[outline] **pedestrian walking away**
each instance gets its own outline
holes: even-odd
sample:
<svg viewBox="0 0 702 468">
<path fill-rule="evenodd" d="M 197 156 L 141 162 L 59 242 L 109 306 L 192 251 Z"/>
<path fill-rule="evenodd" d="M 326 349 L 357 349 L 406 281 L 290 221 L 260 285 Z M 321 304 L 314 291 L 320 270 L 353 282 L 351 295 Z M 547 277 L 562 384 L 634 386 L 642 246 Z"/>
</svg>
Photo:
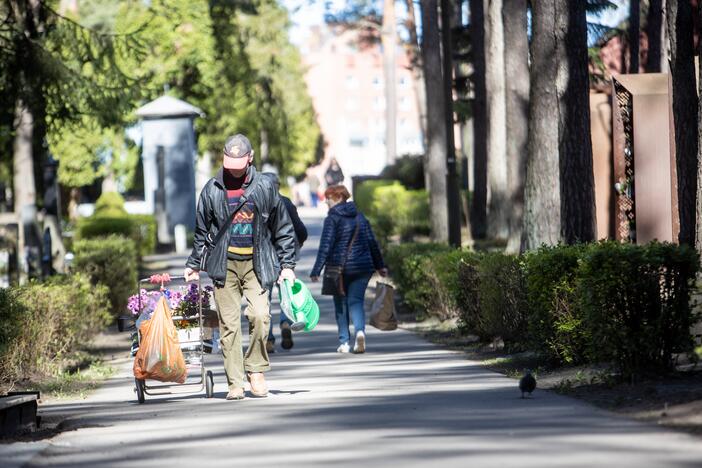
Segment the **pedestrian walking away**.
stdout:
<svg viewBox="0 0 702 468">
<path fill-rule="evenodd" d="M 344 180 L 344 176 L 343 172 L 340 167 L 336 158 L 332 158 L 329 166 L 325 174 L 325 181 L 328 187 L 341 184 Z"/>
<path fill-rule="evenodd" d="M 283 202 L 270 179 L 258 173 L 252 164 L 254 152 L 248 139 L 244 135 L 238 134 L 227 138 L 223 149 L 222 166 L 215 176 L 207 182 L 201 193 L 197 206 L 193 250 L 186 263 L 184 274 L 187 280 L 198 280 L 200 271 L 205 270 L 214 283 L 214 294 L 219 319 L 220 337 L 229 392 L 226 399 L 239 400 L 244 398 L 245 378 L 250 382 L 252 396 L 265 397 L 268 391 L 263 373 L 271 369 L 266 344 L 270 321 L 269 292 L 276 282 L 295 281 L 295 238 L 293 226 Z M 246 315 L 249 322 L 249 346 L 244 356 L 242 345 L 241 308 L 242 297 L 248 301 Z"/>
<path fill-rule="evenodd" d="M 309 188 L 310 198 L 311 202 L 311 206 L 316 208 L 318 206 L 319 196 L 319 192 L 321 184 L 319 179 L 313 168 L 309 168 L 306 173 L 307 175 L 305 180 Z"/>
<path fill-rule="evenodd" d="M 329 207 L 328 215 L 324 223 L 316 260 L 310 276 L 313 281 L 318 281 L 323 267 L 326 274 L 333 269 L 339 269 L 342 288 L 334 292 L 333 296 L 339 341 L 337 352 L 346 353 L 351 352 L 349 325 L 350 320 L 354 327 L 354 353 L 364 353 L 366 348 L 364 298 L 368 283 L 374 271 L 385 277 L 387 272 L 378 244 L 368 221 L 363 214 L 358 211 L 354 202 L 348 201 L 350 194 L 343 185 L 328 187 L 325 193 L 325 199 Z"/>
<path fill-rule="evenodd" d="M 297 209 L 291 200 L 279 193 L 279 195 L 285 206 L 294 228 L 296 262 L 299 257 L 299 252 L 302 246 L 307 239 L 308 235 L 307 229 L 299 216 Z M 281 334 L 281 345 L 283 349 L 291 349 L 294 345 L 291 328 L 292 322 L 285 314 L 281 312 L 279 325 Z M 275 353 L 275 337 L 273 329 L 273 320 L 271 322 L 266 346 L 268 353 Z M 280 182 L 277 174 L 270 172 L 263 173 L 270 178 L 274 185 L 275 189 L 279 192 L 280 188 Z"/>
</svg>

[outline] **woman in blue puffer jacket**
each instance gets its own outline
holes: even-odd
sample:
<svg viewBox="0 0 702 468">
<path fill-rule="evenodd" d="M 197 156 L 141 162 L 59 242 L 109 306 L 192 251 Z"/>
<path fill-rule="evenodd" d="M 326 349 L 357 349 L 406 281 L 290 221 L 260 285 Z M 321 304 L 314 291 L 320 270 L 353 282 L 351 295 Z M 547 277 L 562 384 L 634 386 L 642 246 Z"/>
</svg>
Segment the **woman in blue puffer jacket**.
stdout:
<svg viewBox="0 0 702 468">
<path fill-rule="evenodd" d="M 353 323 L 355 334 L 353 353 L 364 353 L 366 346 L 364 300 L 365 291 L 374 270 L 384 277 L 388 274 L 377 242 L 368 221 L 363 214 L 358 211 L 354 203 L 347 201 L 351 196 L 345 186 L 331 186 L 325 192 L 325 198 L 329 208 L 328 216 L 325 220 L 316 261 L 310 276 L 313 281 L 318 281 L 322 268 L 326 265 L 343 265 L 343 281 L 346 296 L 333 295 L 340 344 L 336 352 L 350 353 L 349 317 Z"/>
</svg>

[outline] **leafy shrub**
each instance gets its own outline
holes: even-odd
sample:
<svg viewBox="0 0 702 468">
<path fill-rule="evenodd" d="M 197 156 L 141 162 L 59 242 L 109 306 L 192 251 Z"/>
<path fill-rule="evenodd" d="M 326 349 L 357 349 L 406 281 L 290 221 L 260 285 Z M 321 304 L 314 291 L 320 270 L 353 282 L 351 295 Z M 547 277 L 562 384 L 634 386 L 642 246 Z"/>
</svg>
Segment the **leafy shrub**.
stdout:
<svg viewBox="0 0 702 468">
<path fill-rule="evenodd" d="M 109 311 L 108 288 L 103 285 L 92 285 L 87 275 L 71 275 L 64 277 L 56 277 L 45 283 L 32 283 L 16 288 L 0 289 L 0 374 L 3 385 L 11 387 L 16 381 L 38 375 L 46 375 L 57 371 L 57 364 L 60 359 L 80 345 L 88 341 L 110 321 Z"/>
<path fill-rule="evenodd" d="M 354 201 L 359 210 L 367 216 L 371 214 L 373 201 L 374 197 L 374 193 L 377 188 L 395 184 L 390 180 L 377 179 L 379 180 L 367 180 L 358 185 L 355 190 L 353 196 Z"/>
<path fill-rule="evenodd" d="M 112 218 L 126 217 L 127 213 L 124 207 L 125 202 L 123 197 L 118 192 L 104 192 L 98 199 L 95 204 L 95 210 L 93 216 L 97 217 Z"/>
<path fill-rule="evenodd" d="M 459 316 L 457 299 L 461 286 L 459 282 L 458 269 L 462 259 L 473 257 L 473 253 L 461 250 L 456 250 L 441 244 L 403 244 L 398 246 L 391 246 L 388 250 L 386 260 L 398 287 L 402 292 L 405 304 L 414 312 L 420 315 L 428 314 L 443 319 L 450 319 Z"/>
<path fill-rule="evenodd" d="M 428 234 L 430 229 L 429 212 L 429 198 L 426 190 L 410 191 L 398 182 L 391 182 L 383 180 L 371 180 L 360 184 L 356 191 L 355 200 L 358 207 L 368 218 L 379 240 L 383 246 L 387 244 L 388 238 L 392 235 L 400 235 L 403 240 L 407 240 L 415 234 Z"/>
<path fill-rule="evenodd" d="M 478 265 L 479 284 L 478 291 L 482 322 L 482 326 L 478 331 L 480 336 L 486 339 L 500 337 L 506 342 L 514 346 L 523 345 L 527 340 L 527 333 L 526 328 L 527 322 L 526 291 L 521 264 L 518 257 L 495 252 L 483 254 Z"/>
<path fill-rule="evenodd" d="M 157 225 L 155 217 L 151 215 L 129 215 L 129 218 L 132 223 L 132 229 L 130 237 L 136 244 L 137 252 L 140 258 L 144 256 L 155 252 L 157 240 Z"/>
<path fill-rule="evenodd" d="M 696 318 L 690 303 L 690 296 L 699 267 L 699 259 L 697 253 L 689 247 L 656 242 L 643 246 L 610 242 L 602 242 L 592 247 L 583 259 L 580 271 L 581 282 L 579 292 L 582 302 L 586 327 L 591 335 L 590 354 L 593 360 L 613 362 L 623 378 L 634 380 L 639 376 L 673 368 L 673 354 L 693 350 L 693 341 L 689 331 Z"/>
<path fill-rule="evenodd" d="M 75 254 L 73 269 L 77 272 L 86 273 L 94 284 L 104 284 L 110 288 L 109 296 L 113 315 L 117 316 L 125 312 L 128 298 L 136 288 L 137 276 L 137 258 L 133 240 L 114 235 L 107 237 L 77 241 L 74 246 Z"/>
<path fill-rule="evenodd" d="M 90 239 L 112 235 L 120 235 L 132 239 L 137 247 L 138 256 L 142 257 L 155 251 L 156 243 L 156 233 L 157 225 L 154 217 L 150 215 L 127 215 L 120 217 L 110 217 L 92 216 L 88 218 L 83 218 L 78 222 L 76 239 Z"/>
<path fill-rule="evenodd" d="M 582 314 L 577 293 L 577 288 L 579 261 L 588 247 L 584 245 L 571 246 L 559 245 L 550 247 L 545 246 L 524 256 L 524 269 L 529 311 L 529 342 L 531 349 L 538 351 L 555 362 L 569 364 L 577 364 L 585 361 L 588 338 L 582 322 Z"/>
<path fill-rule="evenodd" d="M 420 190 L 425 188 L 425 184 L 423 158 L 421 155 L 406 155 L 397 159 L 394 164 L 387 166 L 381 173 L 382 178 L 399 181 L 402 185 L 410 189 Z"/>
</svg>

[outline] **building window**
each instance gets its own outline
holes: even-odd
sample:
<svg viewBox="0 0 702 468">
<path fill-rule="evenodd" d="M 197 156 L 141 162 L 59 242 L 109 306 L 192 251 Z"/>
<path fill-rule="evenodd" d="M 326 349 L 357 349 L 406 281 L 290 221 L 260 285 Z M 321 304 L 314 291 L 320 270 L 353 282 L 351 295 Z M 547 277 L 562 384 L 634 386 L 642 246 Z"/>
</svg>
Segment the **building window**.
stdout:
<svg viewBox="0 0 702 468">
<path fill-rule="evenodd" d="M 405 111 L 411 110 L 410 109 L 410 100 L 406 97 L 404 96 L 399 98 L 399 109 Z"/>
<path fill-rule="evenodd" d="M 352 89 L 358 88 L 358 81 L 355 75 L 348 75 L 345 82 L 347 88 Z"/>
<path fill-rule="evenodd" d="M 382 84 L 382 79 L 378 76 L 374 76 L 372 79 L 372 85 L 377 88 L 381 88 L 383 83 Z"/>
<path fill-rule="evenodd" d="M 361 148 L 365 147 L 367 144 L 367 138 L 366 138 L 362 136 L 355 135 L 350 137 L 349 138 L 349 145 L 350 147 Z"/>
<path fill-rule="evenodd" d="M 398 81 L 399 85 L 402 87 L 404 87 L 408 85 L 409 84 L 409 80 L 404 76 L 401 76 Z"/>
<path fill-rule="evenodd" d="M 385 108 L 385 100 L 382 96 L 377 96 L 373 98 L 373 109 L 376 110 L 384 110 Z"/>
</svg>

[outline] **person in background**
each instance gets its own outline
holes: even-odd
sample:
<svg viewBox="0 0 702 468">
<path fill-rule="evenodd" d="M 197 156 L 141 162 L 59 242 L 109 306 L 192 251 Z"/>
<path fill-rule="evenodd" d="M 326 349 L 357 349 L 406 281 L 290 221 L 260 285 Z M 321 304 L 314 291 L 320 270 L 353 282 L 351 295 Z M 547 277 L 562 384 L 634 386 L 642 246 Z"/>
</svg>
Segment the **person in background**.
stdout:
<svg viewBox="0 0 702 468">
<path fill-rule="evenodd" d="M 297 209 L 291 200 L 279 193 L 280 197 L 292 222 L 295 236 L 295 250 L 296 262 L 299 257 L 299 252 L 302 246 L 308 237 L 308 233 L 306 227 L 299 217 Z M 281 345 L 283 349 L 291 349 L 294 344 L 292 337 L 292 332 L 290 326 L 292 322 L 287 317 L 284 313 L 280 312 L 280 319 Z M 275 338 L 273 330 L 273 321 L 271 320 L 270 328 L 266 345 L 268 353 L 275 353 Z M 270 178 L 278 192 L 280 189 L 280 182 L 277 174 L 270 172 L 263 173 Z"/>
<path fill-rule="evenodd" d="M 342 184 L 344 180 L 344 175 L 336 159 L 332 158 L 329 166 L 325 174 L 325 180 L 328 187 Z"/>
<path fill-rule="evenodd" d="M 311 207 L 317 207 L 319 200 L 319 191 L 321 184 L 319 179 L 317 175 L 314 170 L 310 168 L 306 173 L 306 178 L 305 180 L 309 188 L 311 203 Z"/>
<path fill-rule="evenodd" d="M 326 188 L 325 198 L 330 210 L 324 222 L 317 258 L 310 275 L 312 281 L 318 281 L 322 268 L 326 265 L 343 265 L 343 280 L 346 296 L 334 295 L 335 315 L 338 327 L 339 345 L 336 352 L 348 354 L 351 350 L 350 344 L 349 319 L 353 322 L 355 335 L 353 353 L 364 353 L 366 348 L 364 298 L 368 283 L 374 271 L 385 277 L 387 272 L 379 247 L 368 221 L 363 214 L 358 211 L 354 202 L 348 201 L 350 194 L 343 184 Z"/>
</svg>

